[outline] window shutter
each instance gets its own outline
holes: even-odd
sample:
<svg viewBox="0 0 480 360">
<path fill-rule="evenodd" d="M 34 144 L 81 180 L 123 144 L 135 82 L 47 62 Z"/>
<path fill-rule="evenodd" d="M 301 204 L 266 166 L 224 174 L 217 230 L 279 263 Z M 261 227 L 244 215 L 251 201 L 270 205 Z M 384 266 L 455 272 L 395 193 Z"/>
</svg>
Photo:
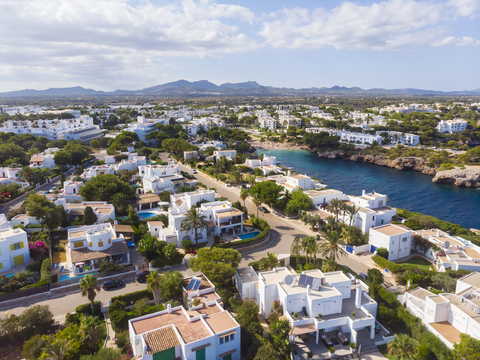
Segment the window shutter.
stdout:
<svg viewBox="0 0 480 360">
<path fill-rule="evenodd" d="M 3 263 L 0 263 L 0 270 L 3 269 Z"/>
<path fill-rule="evenodd" d="M 20 247 L 21 249 L 24 248 L 24 242 L 22 242 L 24 241 L 20 242 Z"/>
<path fill-rule="evenodd" d="M 15 249 L 14 244 L 11 244 L 11 251 L 14 251 Z"/>
</svg>

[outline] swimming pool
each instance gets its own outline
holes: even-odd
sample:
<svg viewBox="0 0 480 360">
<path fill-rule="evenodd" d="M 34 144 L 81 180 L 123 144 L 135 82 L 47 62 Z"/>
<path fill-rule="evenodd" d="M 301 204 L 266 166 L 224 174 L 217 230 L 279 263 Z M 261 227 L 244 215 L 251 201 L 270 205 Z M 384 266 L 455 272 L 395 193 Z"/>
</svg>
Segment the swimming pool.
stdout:
<svg viewBox="0 0 480 360">
<path fill-rule="evenodd" d="M 68 280 L 77 279 L 81 278 L 87 275 L 93 275 L 97 274 L 96 272 L 94 273 L 90 273 L 77 276 L 74 277 L 70 277 L 70 274 L 62 275 L 60 275 L 59 281 L 64 281 Z"/>
<path fill-rule="evenodd" d="M 239 235 L 238 236 L 239 238 L 243 240 L 246 239 L 250 239 L 258 235 L 259 233 L 260 235 L 260 231 L 253 231 L 253 232 L 245 234 Z"/>
<path fill-rule="evenodd" d="M 148 219 L 159 215 L 159 214 L 151 212 L 145 212 L 141 213 L 138 213 L 139 216 L 141 220 Z"/>
<path fill-rule="evenodd" d="M 13 273 L 9 274 L 7 274 L 6 277 L 8 278 L 16 275 Z"/>
</svg>

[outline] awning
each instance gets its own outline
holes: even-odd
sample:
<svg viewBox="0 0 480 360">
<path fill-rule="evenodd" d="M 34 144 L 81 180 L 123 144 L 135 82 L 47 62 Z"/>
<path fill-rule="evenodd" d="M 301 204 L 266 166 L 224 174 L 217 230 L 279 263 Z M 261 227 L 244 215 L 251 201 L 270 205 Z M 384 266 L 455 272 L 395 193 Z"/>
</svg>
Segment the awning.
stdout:
<svg viewBox="0 0 480 360">
<path fill-rule="evenodd" d="M 222 338 L 228 336 L 232 334 L 234 334 L 238 331 L 235 330 L 219 335 L 219 338 Z"/>
<path fill-rule="evenodd" d="M 215 223 L 212 221 L 207 221 L 208 228 L 210 228 L 215 227 Z"/>
<path fill-rule="evenodd" d="M 237 350 L 238 349 L 234 349 L 229 351 L 228 351 L 219 355 L 220 358 L 222 358 L 228 355 L 235 353 Z"/>
<path fill-rule="evenodd" d="M 209 343 L 202 345 L 191 349 L 192 352 L 194 352 L 205 348 L 212 345 Z"/>
<path fill-rule="evenodd" d="M 312 324 L 298 325 L 300 326 L 294 326 L 291 331 L 290 335 L 299 335 L 306 334 L 317 331 L 317 329 L 314 323 L 310 323 Z"/>
</svg>

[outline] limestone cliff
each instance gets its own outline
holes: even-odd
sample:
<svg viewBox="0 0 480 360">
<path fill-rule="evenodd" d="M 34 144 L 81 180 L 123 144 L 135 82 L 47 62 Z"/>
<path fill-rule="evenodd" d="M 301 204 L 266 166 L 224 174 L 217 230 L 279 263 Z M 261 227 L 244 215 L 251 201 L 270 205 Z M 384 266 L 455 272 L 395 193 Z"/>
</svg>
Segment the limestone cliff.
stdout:
<svg viewBox="0 0 480 360">
<path fill-rule="evenodd" d="M 436 183 L 454 185 L 459 187 L 480 188 L 480 166 L 465 166 L 465 169 L 461 169 L 457 168 L 450 170 L 438 171 L 432 181 Z"/>
</svg>

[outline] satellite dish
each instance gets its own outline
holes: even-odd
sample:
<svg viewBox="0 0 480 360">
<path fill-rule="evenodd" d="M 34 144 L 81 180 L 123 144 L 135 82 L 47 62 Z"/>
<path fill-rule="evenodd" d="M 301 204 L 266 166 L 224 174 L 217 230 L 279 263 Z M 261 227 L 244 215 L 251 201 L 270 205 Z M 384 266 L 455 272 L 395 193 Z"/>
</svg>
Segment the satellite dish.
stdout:
<svg viewBox="0 0 480 360">
<path fill-rule="evenodd" d="M 450 310 L 450 304 L 448 303 L 444 305 L 444 307 L 446 310 Z"/>
<path fill-rule="evenodd" d="M 450 246 L 450 242 L 449 241 L 445 241 L 444 244 L 445 249 L 448 249 Z"/>
<path fill-rule="evenodd" d="M 286 285 L 287 285 L 291 287 L 294 285 L 295 281 L 295 279 L 293 275 L 287 275 L 284 280 Z"/>
</svg>

